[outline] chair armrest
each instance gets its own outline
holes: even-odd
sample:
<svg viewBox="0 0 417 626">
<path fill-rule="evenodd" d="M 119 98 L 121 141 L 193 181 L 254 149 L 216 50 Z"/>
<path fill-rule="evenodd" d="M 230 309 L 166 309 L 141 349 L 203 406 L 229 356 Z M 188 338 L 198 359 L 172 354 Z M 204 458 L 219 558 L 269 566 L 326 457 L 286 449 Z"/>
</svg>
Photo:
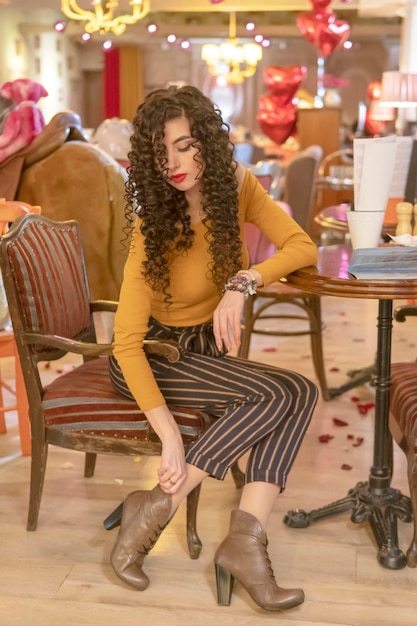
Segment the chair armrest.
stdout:
<svg viewBox="0 0 417 626">
<path fill-rule="evenodd" d="M 62 351 L 69 352 L 86 356 L 91 357 L 110 356 L 113 351 L 113 344 L 109 343 L 99 343 L 85 342 L 66 338 L 55 335 L 48 335 L 37 333 L 26 333 L 22 338 L 24 345 L 36 345 L 53 348 Z M 150 339 L 144 341 L 144 349 L 146 354 L 156 354 L 164 357 L 170 362 L 176 362 L 180 359 L 182 351 L 181 347 L 175 341 L 166 339 Z"/>
<path fill-rule="evenodd" d="M 395 309 L 394 314 L 394 319 L 399 322 L 405 322 L 407 316 L 417 316 L 417 306 L 413 305 L 405 305 L 399 307 Z"/>
<path fill-rule="evenodd" d="M 113 345 L 108 343 L 101 343 L 85 342 L 54 335 L 49 335 L 37 333 L 25 333 L 22 338 L 23 343 L 27 345 L 47 347 L 53 348 L 58 350 L 87 356 L 108 356 L 112 354 L 113 349 Z"/>
<path fill-rule="evenodd" d="M 102 300 L 90 301 L 90 310 L 92 313 L 97 312 L 116 312 L 118 304 L 118 301 Z"/>
</svg>

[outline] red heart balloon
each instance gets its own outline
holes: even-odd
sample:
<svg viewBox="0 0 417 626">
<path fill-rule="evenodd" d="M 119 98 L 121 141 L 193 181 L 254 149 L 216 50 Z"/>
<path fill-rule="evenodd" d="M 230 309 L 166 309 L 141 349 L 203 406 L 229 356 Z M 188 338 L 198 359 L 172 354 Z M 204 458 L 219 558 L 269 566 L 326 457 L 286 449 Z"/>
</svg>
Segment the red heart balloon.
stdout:
<svg viewBox="0 0 417 626">
<path fill-rule="evenodd" d="M 275 98 L 276 106 L 285 106 L 292 100 L 302 81 L 306 72 L 305 66 L 294 65 L 292 66 L 270 66 L 265 68 L 263 74 L 264 84 Z"/>
<path fill-rule="evenodd" d="M 317 10 L 314 12 L 319 12 L 326 8 L 331 4 L 332 0 L 310 0 L 312 4 L 314 9 Z"/>
<path fill-rule="evenodd" d="M 346 42 L 350 33 L 350 26 L 345 20 L 338 20 L 331 22 L 326 26 L 323 26 L 318 34 L 317 46 L 323 56 L 327 56 Z"/>
<path fill-rule="evenodd" d="M 329 23 L 335 21 L 335 14 L 331 11 L 324 11 L 319 13 L 307 12 L 302 12 L 297 15 L 296 22 L 299 30 L 306 39 L 317 46 L 319 34 L 324 25 L 326 27 Z"/>
<path fill-rule="evenodd" d="M 273 100 L 268 96 L 261 96 L 261 98 L 269 99 L 269 103 L 265 103 L 265 109 L 258 114 L 257 119 L 261 129 L 264 134 L 277 144 L 280 145 L 295 131 L 297 111 L 296 107 L 292 104 L 286 107 L 278 107 L 274 110 L 272 110 Z"/>
</svg>

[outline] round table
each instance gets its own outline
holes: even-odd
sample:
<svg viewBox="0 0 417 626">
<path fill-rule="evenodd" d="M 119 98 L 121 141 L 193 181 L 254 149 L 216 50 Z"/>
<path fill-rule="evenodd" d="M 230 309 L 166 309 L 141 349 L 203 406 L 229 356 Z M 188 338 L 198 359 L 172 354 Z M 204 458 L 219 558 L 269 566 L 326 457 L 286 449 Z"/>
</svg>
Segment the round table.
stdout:
<svg viewBox="0 0 417 626">
<path fill-rule="evenodd" d="M 346 497 L 317 509 L 307 512 L 299 509 L 288 512 L 284 521 L 289 527 L 304 528 L 313 522 L 345 512 L 350 511 L 352 521 L 356 523 L 369 522 L 378 547 L 378 560 L 385 568 L 398 569 L 406 565 L 405 555 L 398 546 L 397 519 L 410 522 L 412 518 L 410 499 L 391 486 L 392 466 L 392 440 L 389 429 L 389 406 L 390 372 L 393 310 L 392 303 L 393 299 L 404 299 L 417 298 L 417 280 L 360 280 L 349 278 L 348 267 L 352 251 L 350 245 L 338 245 L 319 248 L 319 258 L 317 266 L 304 268 L 296 271 L 287 277 L 288 284 L 306 291 L 321 295 L 352 298 L 374 299 L 378 300 L 377 333 L 377 351 L 374 369 L 375 405 L 374 444 L 373 462 L 367 482 L 360 482 L 349 491 Z"/>
</svg>

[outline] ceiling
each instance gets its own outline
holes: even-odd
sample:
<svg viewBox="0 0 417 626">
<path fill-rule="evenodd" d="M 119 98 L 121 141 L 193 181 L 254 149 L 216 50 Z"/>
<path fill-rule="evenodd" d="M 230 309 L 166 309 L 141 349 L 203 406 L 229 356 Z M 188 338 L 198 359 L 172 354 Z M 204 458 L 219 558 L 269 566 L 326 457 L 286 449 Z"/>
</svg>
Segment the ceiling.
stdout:
<svg viewBox="0 0 417 626">
<path fill-rule="evenodd" d="M 209 0 L 150 0 L 150 14 L 135 25 L 128 26 L 125 33 L 121 38 L 126 42 L 134 41 L 139 43 L 142 39 L 149 38 L 146 28 L 150 20 L 155 21 L 158 25 L 158 33 L 152 37 L 159 40 L 174 31 L 179 38 L 223 38 L 228 36 L 229 13 L 234 10 L 237 14 L 237 35 L 241 37 L 245 35 L 244 25 L 250 17 L 256 24 L 258 32 L 270 39 L 297 36 L 301 36 L 295 21 L 297 14 L 302 11 L 311 11 L 313 7 L 311 0 L 227 0 L 214 4 Z M 329 7 L 334 11 L 338 19 L 347 20 L 351 26 L 352 37 L 363 37 L 400 36 L 401 19 L 396 12 L 408 0 L 333 0 Z M 0 12 L 11 10 L 21 10 L 27 15 L 26 26 L 36 17 L 37 26 L 32 28 L 50 28 L 54 21 L 63 17 L 61 10 L 61 0 L 0 0 Z M 77 36 L 83 32 L 82 23 L 71 21 L 67 33 Z M 91 10 L 91 0 L 77 0 L 80 7 Z M 120 5 L 124 12 L 130 13 L 129 0 L 120 0 Z"/>
</svg>

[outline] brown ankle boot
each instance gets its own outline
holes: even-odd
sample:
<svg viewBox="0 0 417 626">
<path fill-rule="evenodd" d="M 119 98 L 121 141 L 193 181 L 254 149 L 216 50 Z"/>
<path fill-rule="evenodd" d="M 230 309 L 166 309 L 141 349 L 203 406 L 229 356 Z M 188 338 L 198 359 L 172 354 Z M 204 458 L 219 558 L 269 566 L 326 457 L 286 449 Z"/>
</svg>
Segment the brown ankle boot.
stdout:
<svg viewBox="0 0 417 626">
<path fill-rule="evenodd" d="M 145 590 L 149 584 L 149 579 L 142 569 L 144 558 L 153 547 L 169 520 L 171 505 L 171 496 L 163 492 L 157 485 L 152 491 L 134 491 L 127 496 L 124 502 L 121 524 L 117 539 L 110 556 L 110 560 L 113 570 L 120 579 L 139 590 Z"/>
<path fill-rule="evenodd" d="M 243 511 L 237 510 L 232 512 L 229 533 L 217 550 L 214 558 L 216 575 L 218 604 L 229 606 L 235 577 L 239 581 L 258 605 L 264 609 L 277 611 L 292 608 L 304 602 L 304 592 L 300 589 L 282 589 L 276 583 L 267 551 L 267 537 L 261 526 L 255 517 Z"/>
</svg>

